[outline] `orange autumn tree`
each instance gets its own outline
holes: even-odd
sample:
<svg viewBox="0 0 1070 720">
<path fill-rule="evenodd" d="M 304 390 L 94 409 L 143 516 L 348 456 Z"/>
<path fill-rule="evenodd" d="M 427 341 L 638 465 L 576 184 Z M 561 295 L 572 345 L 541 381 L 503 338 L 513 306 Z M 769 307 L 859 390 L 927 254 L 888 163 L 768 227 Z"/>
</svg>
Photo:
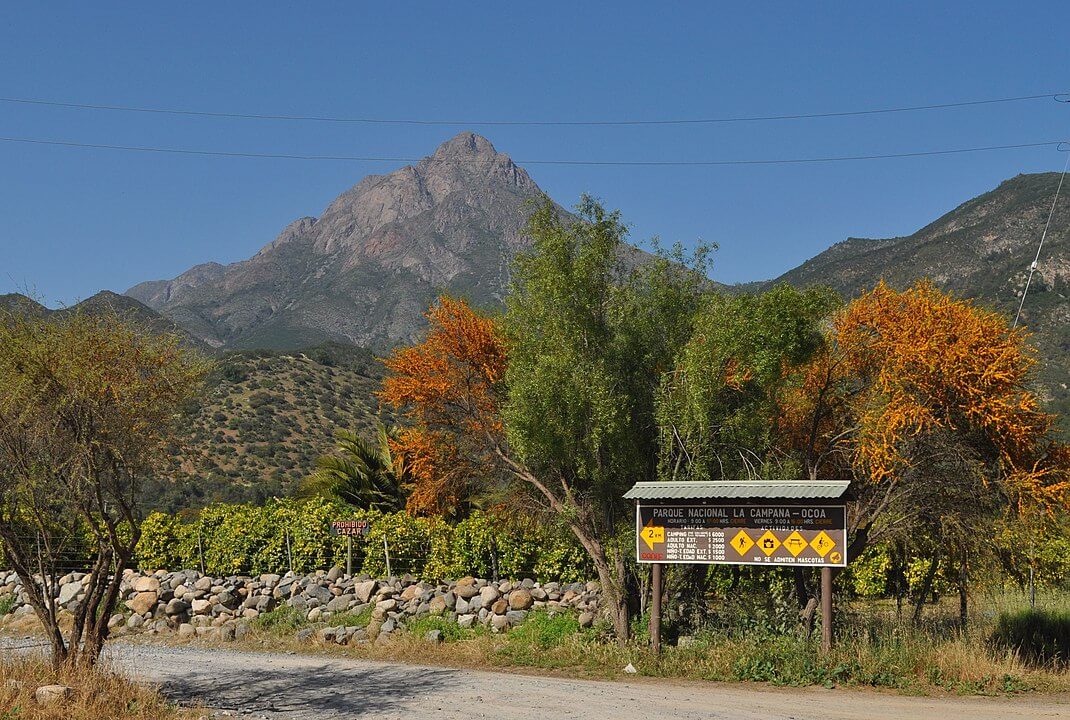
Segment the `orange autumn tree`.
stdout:
<svg viewBox="0 0 1070 720">
<path fill-rule="evenodd" d="M 405 460 L 411 479 L 407 507 L 410 512 L 418 514 L 453 515 L 477 496 L 492 464 L 481 462 L 504 433 L 500 417 L 500 386 L 506 367 L 505 343 L 495 321 L 474 311 L 465 301 L 443 296 L 427 311 L 428 330 L 424 340 L 412 346 L 395 350 L 384 362 L 388 372 L 378 397 L 397 410 L 409 426 L 390 442 L 393 451 Z"/>
<path fill-rule="evenodd" d="M 902 292 L 881 284 L 848 304 L 833 318 L 826 351 L 818 355 L 801 385 L 786 399 L 781 435 L 802 458 L 809 475 L 850 477 L 854 480 L 853 541 L 849 554 L 854 558 L 871 542 L 904 537 L 948 545 L 981 535 L 997 515 L 1030 507 L 1065 508 L 1070 490 L 1065 447 L 1052 440 L 1053 418 L 1041 410 L 1039 399 L 1029 386 L 1036 361 L 1025 332 L 1012 329 L 1003 315 L 942 292 L 924 281 Z"/>
</svg>

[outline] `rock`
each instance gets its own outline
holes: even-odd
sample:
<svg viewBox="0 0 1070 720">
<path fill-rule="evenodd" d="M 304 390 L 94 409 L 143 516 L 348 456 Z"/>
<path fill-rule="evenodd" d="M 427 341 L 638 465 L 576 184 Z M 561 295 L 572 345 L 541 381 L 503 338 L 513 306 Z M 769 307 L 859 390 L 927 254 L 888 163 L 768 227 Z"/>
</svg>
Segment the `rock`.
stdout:
<svg viewBox="0 0 1070 720">
<path fill-rule="evenodd" d="M 279 583 L 281 579 L 278 574 L 262 574 L 259 578 L 260 584 L 265 588 L 270 590 L 275 588 Z"/>
<path fill-rule="evenodd" d="M 108 624 L 108 629 L 113 629 L 125 623 L 125 617 L 121 613 L 117 613 L 112 615 L 109 619 Z"/>
<path fill-rule="evenodd" d="M 500 595 L 497 589 L 489 585 L 482 588 L 479 592 L 482 607 L 488 608 L 498 599 Z"/>
<path fill-rule="evenodd" d="M 446 599 L 442 596 L 435 596 L 428 604 L 428 613 L 434 615 L 440 615 L 444 614 L 447 608 L 447 604 Z"/>
<path fill-rule="evenodd" d="M 460 598 L 469 599 L 480 593 L 479 592 L 479 588 L 476 587 L 474 578 L 469 577 L 458 580 L 454 588 L 454 593 Z"/>
<path fill-rule="evenodd" d="M 393 598 L 389 598 L 376 603 L 373 613 L 381 617 L 387 613 L 396 609 L 398 605 L 397 601 Z"/>
<path fill-rule="evenodd" d="M 595 618 L 594 614 L 588 611 L 580 614 L 579 619 L 578 618 L 580 627 L 584 628 L 588 628 L 592 626 Z"/>
<path fill-rule="evenodd" d="M 235 638 L 235 624 L 224 624 L 220 629 L 220 641 L 225 642 L 232 642 Z"/>
<path fill-rule="evenodd" d="M 127 602 L 127 606 L 136 614 L 143 615 L 149 612 L 157 604 L 158 596 L 155 591 L 138 592 L 132 599 Z"/>
<path fill-rule="evenodd" d="M 188 639 L 193 638 L 196 634 L 196 628 L 192 625 L 187 623 L 183 623 L 179 625 L 177 633 L 180 639 Z"/>
<path fill-rule="evenodd" d="M 151 576 L 146 577 L 140 577 L 134 582 L 133 589 L 134 591 L 139 593 L 146 592 L 152 592 L 159 593 L 161 586 L 159 579 Z"/>
<path fill-rule="evenodd" d="M 312 639 L 315 633 L 313 629 L 309 628 L 305 628 L 298 631 L 295 636 L 297 641 L 302 643 L 307 642 Z"/>
<path fill-rule="evenodd" d="M 592 593 L 599 592 L 601 589 L 601 584 L 597 581 L 590 581 L 586 583 L 585 588 L 587 592 Z"/>
<path fill-rule="evenodd" d="M 247 638 L 252 633 L 252 627 L 249 622 L 240 621 L 235 624 L 234 629 L 234 639 L 237 641 L 241 641 Z"/>
<path fill-rule="evenodd" d="M 492 615 L 490 621 L 492 631 L 499 632 L 503 631 L 509 627 L 509 623 L 508 618 L 504 615 Z"/>
<path fill-rule="evenodd" d="M 309 611 L 307 617 L 308 621 L 312 622 L 316 622 L 320 620 L 323 613 L 323 609 L 316 607 Z"/>
<path fill-rule="evenodd" d="M 58 604 L 64 606 L 68 605 L 72 601 L 83 591 L 83 584 L 79 581 L 72 581 L 61 586 L 58 598 Z"/>
<path fill-rule="evenodd" d="M 628 674 L 635 674 L 639 671 L 630 663 L 622 670 Z"/>
<path fill-rule="evenodd" d="M 499 615 L 503 615 L 509 610 L 509 602 L 504 598 L 500 598 L 490 605 L 491 613 Z"/>
<path fill-rule="evenodd" d="M 190 606 L 188 605 L 182 600 L 175 598 L 168 602 L 165 608 L 165 612 L 168 616 L 172 616 L 184 614 L 188 610 Z"/>
<path fill-rule="evenodd" d="M 144 618 L 137 614 L 133 614 L 126 622 L 126 627 L 132 630 L 140 628 L 144 625 Z"/>
<path fill-rule="evenodd" d="M 695 638 L 692 636 L 679 636 L 676 643 L 677 647 L 684 648 L 694 646 L 695 642 Z"/>
<path fill-rule="evenodd" d="M 380 627 L 380 634 L 388 634 L 394 631 L 397 626 L 396 621 L 392 618 L 387 618 Z"/>
<path fill-rule="evenodd" d="M 318 600 L 321 604 L 325 604 L 330 601 L 334 597 L 328 588 L 320 585 L 311 585 L 303 591 L 307 598 Z"/>
<path fill-rule="evenodd" d="M 514 627 L 520 625 L 526 619 L 527 611 L 519 610 L 513 610 L 506 613 L 506 616 L 509 626 Z"/>
<path fill-rule="evenodd" d="M 327 580 L 332 583 L 338 582 L 336 581 L 343 576 L 344 570 L 341 566 L 335 565 L 328 571 L 327 576 Z"/>
<path fill-rule="evenodd" d="M 368 603 L 376 589 L 378 583 L 374 580 L 368 580 L 366 581 L 355 584 L 352 591 L 356 599 L 361 603 Z"/>
<path fill-rule="evenodd" d="M 457 617 L 457 623 L 459 627 L 467 629 L 473 627 L 476 621 L 477 616 L 474 614 L 462 614 Z"/>
<path fill-rule="evenodd" d="M 418 585 L 410 585 L 403 590 L 400 596 L 400 600 L 403 602 L 408 602 L 421 594 L 423 589 Z"/>
<path fill-rule="evenodd" d="M 194 614 L 203 614 L 210 610 L 211 605 L 211 601 L 204 599 L 194 599 L 191 604 L 191 609 Z"/>
<path fill-rule="evenodd" d="M 532 597 L 534 601 L 546 601 L 548 598 L 548 594 L 546 590 L 542 588 L 533 588 L 530 592 Z"/>
<path fill-rule="evenodd" d="M 326 610 L 333 612 L 343 612 L 349 609 L 350 605 L 355 601 L 355 596 L 351 594 L 343 594 L 329 601 L 326 606 Z"/>
<path fill-rule="evenodd" d="M 509 594 L 509 598 L 508 602 L 509 606 L 512 610 L 527 610 L 533 605 L 534 597 L 530 591 L 524 588 L 515 590 Z"/>
<path fill-rule="evenodd" d="M 48 685 L 37 688 L 34 694 L 35 699 L 38 704 L 45 707 L 63 704 L 73 696 L 74 692 L 72 688 L 64 685 Z"/>
<path fill-rule="evenodd" d="M 208 591 L 212 588 L 213 582 L 212 578 L 205 576 L 197 580 L 194 585 L 194 589 L 198 591 Z"/>
<path fill-rule="evenodd" d="M 470 604 L 468 600 L 462 597 L 458 596 L 455 602 L 454 609 L 456 613 L 461 614 L 465 614 L 469 612 L 470 608 Z"/>
<path fill-rule="evenodd" d="M 443 636 L 441 630 L 433 629 L 424 634 L 424 639 L 428 642 L 434 644 L 439 644 L 443 642 Z"/>
</svg>

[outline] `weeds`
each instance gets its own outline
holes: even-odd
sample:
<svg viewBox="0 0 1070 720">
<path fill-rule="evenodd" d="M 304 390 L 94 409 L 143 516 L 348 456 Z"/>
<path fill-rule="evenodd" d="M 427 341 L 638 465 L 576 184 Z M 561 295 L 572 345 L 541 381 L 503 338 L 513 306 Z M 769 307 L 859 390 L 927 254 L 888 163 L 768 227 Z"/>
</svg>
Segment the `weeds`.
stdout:
<svg viewBox="0 0 1070 720">
<path fill-rule="evenodd" d="M 0 598 L 0 617 L 3 617 L 12 613 L 17 606 L 17 597 L 13 594 L 9 594 Z"/>
</svg>

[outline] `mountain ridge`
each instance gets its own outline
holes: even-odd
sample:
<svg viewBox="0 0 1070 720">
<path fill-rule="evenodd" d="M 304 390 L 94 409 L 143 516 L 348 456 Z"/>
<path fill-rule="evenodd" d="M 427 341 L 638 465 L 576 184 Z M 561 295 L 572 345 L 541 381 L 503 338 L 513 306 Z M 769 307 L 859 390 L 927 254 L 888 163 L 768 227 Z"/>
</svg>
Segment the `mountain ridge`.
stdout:
<svg viewBox="0 0 1070 720">
<path fill-rule="evenodd" d="M 150 281 L 133 286 L 125 294 L 168 316 L 213 347 L 290 349 L 323 341 L 339 341 L 367 347 L 387 346 L 413 338 L 422 324 L 422 313 L 442 290 L 466 295 L 477 304 L 501 304 L 509 277 L 509 263 L 524 244 L 522 233 L 529 203 L 543 194 L 528 174 L 483 137 L 467 131 L 444 142 L 431 156 L 387 174 L 367 176 L 333 200 L 319 217 L 298 217 L 250 258 L 227 265 L 200 263 L 170 280 Z"/>
</svg>

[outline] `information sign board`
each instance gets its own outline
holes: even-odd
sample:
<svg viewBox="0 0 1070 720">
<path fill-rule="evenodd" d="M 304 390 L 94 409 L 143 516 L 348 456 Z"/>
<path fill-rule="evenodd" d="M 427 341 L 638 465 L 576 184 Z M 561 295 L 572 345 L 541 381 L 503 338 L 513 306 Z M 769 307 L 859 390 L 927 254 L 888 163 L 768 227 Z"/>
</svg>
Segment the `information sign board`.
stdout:
<svg viewBox="0 0 1070 720">
<path fill-rule="evenodd" d="M 846 544 L 846 508 L 844 504 L 803 503 L 689 504 L 650 503 L 637 505 L 637 558 L 639 562 L 756 565 L 798 565 L 816 567 L 845 567 L 847 563 Z"/>
<path fill-rule="evenodd" d="M 332 534 L 340 536 L 364 536 L 368 534 L 370 527 L 368 520 L 344 520 L 342 521 L 331 521 L 330 525 Z"/>
</svg>

